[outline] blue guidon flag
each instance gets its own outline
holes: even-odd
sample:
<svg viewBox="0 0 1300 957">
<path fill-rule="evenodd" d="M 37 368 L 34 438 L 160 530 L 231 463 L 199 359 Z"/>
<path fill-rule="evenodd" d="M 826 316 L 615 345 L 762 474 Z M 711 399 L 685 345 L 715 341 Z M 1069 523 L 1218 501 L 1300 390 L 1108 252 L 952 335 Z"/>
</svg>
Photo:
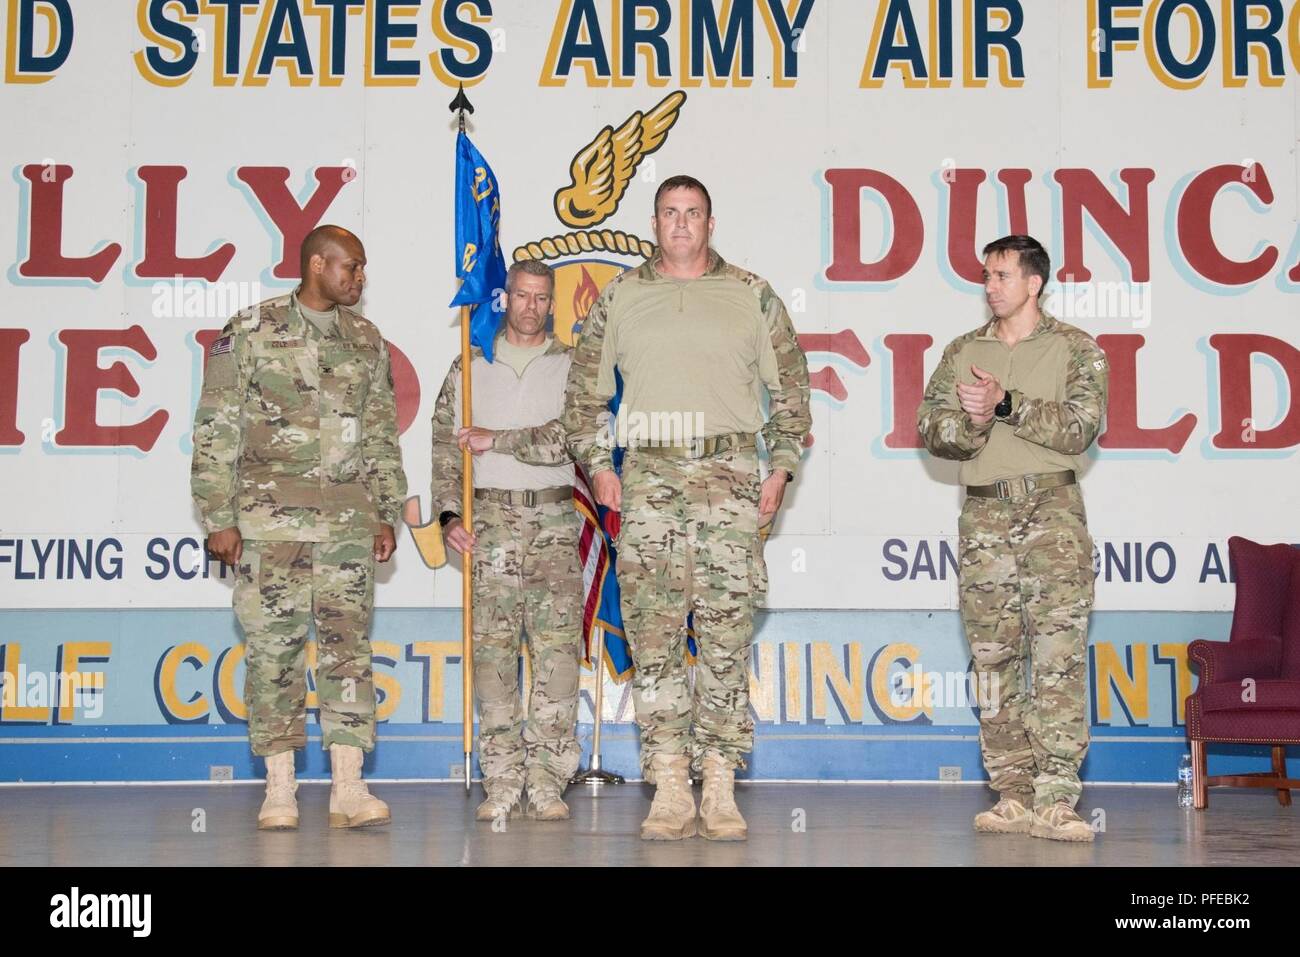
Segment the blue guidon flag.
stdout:
<svg viewBox="0 0 1300 957">
<path fill-rule="evenodd" d="M 456 146 L 455 201 L 455 273 L 463 282 L 450 306 L 470 305 L 470 342 L 481 349 L 489 362 L 493 359 L 492 347 L 502 317 L 496 301 L 504 289 L 507 270 L 498 240 L 501 208 L 499 184 L 490 167 L 466 134 L 460 131 Z"/>
</svg>

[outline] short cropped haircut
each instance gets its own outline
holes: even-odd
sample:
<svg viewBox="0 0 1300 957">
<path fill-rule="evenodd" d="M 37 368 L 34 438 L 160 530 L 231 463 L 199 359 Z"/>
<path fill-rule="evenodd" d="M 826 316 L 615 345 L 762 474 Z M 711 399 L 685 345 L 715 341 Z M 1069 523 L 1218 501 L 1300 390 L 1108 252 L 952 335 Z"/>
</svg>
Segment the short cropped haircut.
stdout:
<svg viewBox="0 0 1300 957">
<path fill-rule="evenodd" d="M 982 255 L 986 258 L 994 254 L 1005 254 L 1013 251 L 1017 253 L 1022 275 L 1027 276 L 1036 275 L 1043 279 L 1039 294 L 1040 298 L 1050 278 L 1050 256 L 1044 247 L 1035 239 L 1026 235 L 1009 235 L 993 241 L 984 247 Z"/>
<path fill-rule="evenodd" d="M 709 192 L 702 182 L 691 176 L 683 174 L 670 177 L 662 182 L 656 192 L 654 199 L 654 211 L 657 216 L 660 199 L 664 193 L 671 190 L 685 188 L 698 190 L 704 196 L 706 203 L 706 218 L 711 217 L 712 213 L 711 198 Z"/>
<path fill-rule="evenodd" d="M 511 290 L 513 283 L 513 277 L 520 273 L 548 278 L 553 293 L 555 288 L 555 276 L 553 268 L 540 260 L 527 259 L 512 263 L 507 271 L 506 286 L 507 291 Z"/>
</svg>

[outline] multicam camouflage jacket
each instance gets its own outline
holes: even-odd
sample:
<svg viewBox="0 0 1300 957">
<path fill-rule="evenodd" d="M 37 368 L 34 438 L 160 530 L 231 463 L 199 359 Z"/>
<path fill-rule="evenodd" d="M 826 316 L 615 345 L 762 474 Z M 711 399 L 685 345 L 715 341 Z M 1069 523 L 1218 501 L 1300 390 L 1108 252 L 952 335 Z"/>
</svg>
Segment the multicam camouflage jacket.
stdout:
<svg viewBox="0 0 1300 957">
<path fill-rule="evenodd" d="M 918 410 L 918 430 L 927 449 L 935 456 L 962 461 L 960 480 L 965 485 L 980 485 L 1021 475 L 1080 468 L 1079 460 L 1100 432 L 1108 395 L 1108 362 L 1096 340 L 1083 330 L 1043 313 L 1032 333 L 1010 349 L 996 335 L 996 319 L 954 340 L 946 349 L 929 382 Z M 973 366 L 994 376 L 1012 398 L 1010 414 L 977 426 L 961 407 L 956 392 L 956 383 L 974 384 Z"/>
<path fill-rule="evenodd" d="M 764 438 L 771 468 L 782 468 L 794 476 L 811 426 L 808 364 L 782 300 L 762 277 L 727 263 L 711 249 L 708 268 L 702 278 L 685 282 L 663 276 L 657 268 L 657 255 L 609 281 L 585 318 L 568 378 L 563 421 L 571 450 L 590 476 L 613 465 L 607 403 L 616 390 L 612 369 L 617 366 L 625 381 L 624 405 L 643 383 L 635 383 L 634 356 L 618 354 L 623 346 L 610 346 L 613 336 L 609 334 L 628 313 L 627 302 L 636 299 L 638 311 L 665 298 L 651 288 L 666 287 L 668 301 L 680 303 L 688 287 L 709 316 L 718 318 L 718 333 L 727 328 L 737 334 L 723 341 L 711 333 L 707 343 L 716 353 L 716 364 L 695 372 L 700 342 L 691 334 L 654 346 L 663 353 L 653 363 L 668 381 L 655 385 L 658 392 L 680 391 L 686 405 L 702 400 L 740 412 L 737 418 L 751 414 L 745 407 L 752 402 L 755 426 Z M 768 388 L 768 415 L 764 425 L 753 386 L 760 382 Z M 682 408 L 687 415 L 699 409 Z"/>
<path fill-rule="evenodd" d="M 234 316 L 208 350 L 203 389 L 195 417 L 191 479 L 192 493 L 209 533 L 237 525 L 244 539 L 278 541 L 338 541 L 377 534 L 380 524 L 396 525 L 407 489 L 400 452 L 389 350 L 375 325 L 340 305 L 337 324 L 327 337 L 302 316 L 292 295 L 267 300 Z"/>
</svg>

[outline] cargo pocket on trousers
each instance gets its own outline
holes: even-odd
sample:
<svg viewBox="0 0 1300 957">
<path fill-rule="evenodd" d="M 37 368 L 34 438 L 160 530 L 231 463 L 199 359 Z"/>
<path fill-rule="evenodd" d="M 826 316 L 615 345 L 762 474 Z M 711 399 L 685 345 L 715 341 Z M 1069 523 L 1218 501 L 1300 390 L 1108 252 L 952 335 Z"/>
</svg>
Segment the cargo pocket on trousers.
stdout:
<svg viewBox="0 0 1300 957">
<path fill-rule="evenodd" d="M 1094 543 L 1090 534 L 1085 531 L 1080 549 L 1080 580 L 1083 594 L 1090 608 L 1093 604 L 1095 596 L 1095 585 L 1096 573 L 1094 561 Z"/>
<path fill-rule="evenodd" d="M 749 584 L 751 595 L 751 601 L 753 605 L 762 607 L 766 605 L 766 597 L 769 585 L 768 573 L 763 552 L 764 542 L 762 535 L 755 535 L 750 551 L 749 562 Z"/>
<path fill-rule="evenodd" d="M 1060 528 L 1055 533 L 1055 550 L 1058 555 L 1050 584 L 1043 585 L 1059 591 L 1064 604 L 1079 604 L 1090 608 L 1093 601 L 1093 585 L 1092 548 L 1091 539 L 1086 530 L 1078 530 L 1071 528 Z"/>
<path fill-rule="evenodd" d="M 233 594 L 233 604 L 237 619 L 246 634 L 261 630 L 265 624 L 265 616 L 263 612 L 261 598 L 261 556 L 258 550 L 245 541 L 243 545 L 243 551 L 238 564 L 238 571 Z"/>
</svg>

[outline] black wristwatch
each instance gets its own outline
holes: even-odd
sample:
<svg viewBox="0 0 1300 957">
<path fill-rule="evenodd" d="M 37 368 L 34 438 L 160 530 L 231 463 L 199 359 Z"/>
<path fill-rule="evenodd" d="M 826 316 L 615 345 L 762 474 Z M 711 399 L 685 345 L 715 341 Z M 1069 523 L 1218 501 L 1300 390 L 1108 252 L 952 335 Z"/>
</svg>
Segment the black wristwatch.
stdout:
<svg viewBox="0 0 1300 957">
<path fill-rule="evenodd" d="M 439 519 L 440 527 L 444 528 L 453 521 L 460 519 L 460 515 L 452 511 L 444 511 L 440 513 Z"/>
<path fill-rule="evenodd" d="M 1012 410 L 1012 397 L 1010 391 L 1004 391 L 1004 395 L 1002 399 L 994 409 L 994 413 L 997 418 L 1005 418 L 1011 414 Z"/>
</svg>

